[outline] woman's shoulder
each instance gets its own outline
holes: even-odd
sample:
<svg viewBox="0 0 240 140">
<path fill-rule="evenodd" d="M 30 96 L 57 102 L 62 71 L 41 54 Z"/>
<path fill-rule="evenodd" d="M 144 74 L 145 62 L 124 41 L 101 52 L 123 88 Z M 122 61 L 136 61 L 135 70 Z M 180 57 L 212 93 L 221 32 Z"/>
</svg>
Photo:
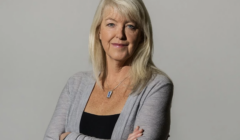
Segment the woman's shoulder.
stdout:
<svg viewBox="0 0 240 140">
<path fill-rule="evenodd" d="M 93 71 L 89 71 L 91 70 L 87 71 L 81 71 L 77 72 L 70 77 L 71 78 L 84 78 L 82 77 L 87 78 L 93 78 Z"/>
<path fill-rule="evenodd" d="M 150 80 L 148 85 L 157 85 L 155 84 L 159 85 L 162 85 L 169 84 L 173 85 L 173 83 L 169 76 L 167 74 L 163 73 L 156 73 L 158 74 L 153 74 L 151 80 Z"/>
<path fill-rule="evenodd" d="M 171 98 L 173 94 L 173 90 L 174 86 L 172 81 L 169 77 L 168 75 L 164 74 L 154 74 L 151 79 L 148 83 L 144 91 L 144 93 L 143 97 L 157 97 L 155 98 L 160 97 L 167 96 Z"/>
<path fill-rule="evenodd" d="M 69 77 L 68 82 L 70 84 L 74 84 L 79 83 L 77 84 L 84 82 L 93 82 L 95 81 L 93 71 L 80 71 L 76 73 Z"/>
</svg>

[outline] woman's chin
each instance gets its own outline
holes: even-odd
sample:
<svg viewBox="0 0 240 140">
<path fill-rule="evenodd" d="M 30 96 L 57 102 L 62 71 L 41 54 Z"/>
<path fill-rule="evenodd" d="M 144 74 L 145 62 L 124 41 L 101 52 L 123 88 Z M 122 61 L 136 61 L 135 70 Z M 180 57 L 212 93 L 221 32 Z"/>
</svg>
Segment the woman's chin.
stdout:
<svg viewBox="0 0 240 140">
<path fill-rule="evenodd" d="M 118 62 L 119 62 L 123 63 L 127 61 L 128 57 L 111 57 L 111 60 Z"/>
</svg>

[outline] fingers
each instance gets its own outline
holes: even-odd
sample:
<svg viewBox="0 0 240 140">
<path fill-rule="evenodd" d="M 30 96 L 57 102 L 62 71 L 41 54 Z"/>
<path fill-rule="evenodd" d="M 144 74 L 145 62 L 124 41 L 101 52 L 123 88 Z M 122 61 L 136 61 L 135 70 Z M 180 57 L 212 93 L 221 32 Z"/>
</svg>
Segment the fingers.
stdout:
<svg viewBox="0 0 240 140">
<path fill-rule="evenodd" d="M 138 132 L 143 133 L 144 130 L 142 129 L 138 129 L 141 127 L 137 126 L 134 131 L 134 132 Z"/>
<path fill-rule="evenodd" d="M 143 132 L 143 129 L 141 129 L 139 130 L 140 127 L 138 125 L 134 130 L 133 132 L 137 132 L 138 131 Z"/>
<path fill-rule="evenodd" d="M 139 126 L 137 126 L 134 130 L 135 133 L 139 128 Z"/>
<path fill-rule="evenodd" d="M 64 132 L 66 133 L 62 133 L 60 136 L 60 140 L 63 140 L 67 135 L 71 133 L 72 132 Z"/>
<path fill-rule="evenodd" d="M 143 131 L 145 130 L 141 129 L 139 131 L 139 126 L 138 126 L 134 129 L 133 133 L 130 134 L 128 138 L 128 140 L 137 140 L 137 138 L 143 135 Z"/>
<path fill-rule="evenodd" d="M 140 133 L 136 134 L 130 134 L 128 138 L 128 140 L 134 140 L 143 135 L 141 134 L 143 133 Z"/>
</svg>

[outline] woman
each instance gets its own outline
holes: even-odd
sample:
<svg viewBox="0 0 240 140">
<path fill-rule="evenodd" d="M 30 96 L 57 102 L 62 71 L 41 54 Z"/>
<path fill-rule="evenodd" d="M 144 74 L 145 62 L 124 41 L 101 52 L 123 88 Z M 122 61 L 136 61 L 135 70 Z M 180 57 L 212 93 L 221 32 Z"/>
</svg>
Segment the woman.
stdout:
<svg viewBox="0 0 240 140">
<path fill-rule="evenodd" d="M 170 110 L 173 91 L 173 85 L 170 79 L 153 64 L 152 59 L 153 39 L 150 18 L 142 0 L 101 0 L 95 15 L 90 32 L 89 43 L 90 53 L 93 66 L 93 72 L 80 72 L 70 77 L 60 96 L 54 113 L 45 135 L 44 140 L 98 140 L 102 139 L 123 140 L 167 140 L 170 127 Z"/>
</svg>

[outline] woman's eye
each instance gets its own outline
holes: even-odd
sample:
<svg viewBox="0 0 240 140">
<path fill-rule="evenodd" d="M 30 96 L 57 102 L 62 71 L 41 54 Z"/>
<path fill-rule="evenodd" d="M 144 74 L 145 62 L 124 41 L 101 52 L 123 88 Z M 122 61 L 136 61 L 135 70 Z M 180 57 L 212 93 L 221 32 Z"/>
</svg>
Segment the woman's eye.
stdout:
<svg viewBox="0 0 240 140">
<path fill-rule="evenodd" d="M 128 28 L 132 29 L 136 29 L 136 27 L 132 25 L 127 25 Z"/>
<path fill-rule="evenodd" d="M 115 27 L 113 26 L 116 24 L 110 23 L 108 24 L 107 25 L 107 26 L 111 27 Z"/>
</svg>

